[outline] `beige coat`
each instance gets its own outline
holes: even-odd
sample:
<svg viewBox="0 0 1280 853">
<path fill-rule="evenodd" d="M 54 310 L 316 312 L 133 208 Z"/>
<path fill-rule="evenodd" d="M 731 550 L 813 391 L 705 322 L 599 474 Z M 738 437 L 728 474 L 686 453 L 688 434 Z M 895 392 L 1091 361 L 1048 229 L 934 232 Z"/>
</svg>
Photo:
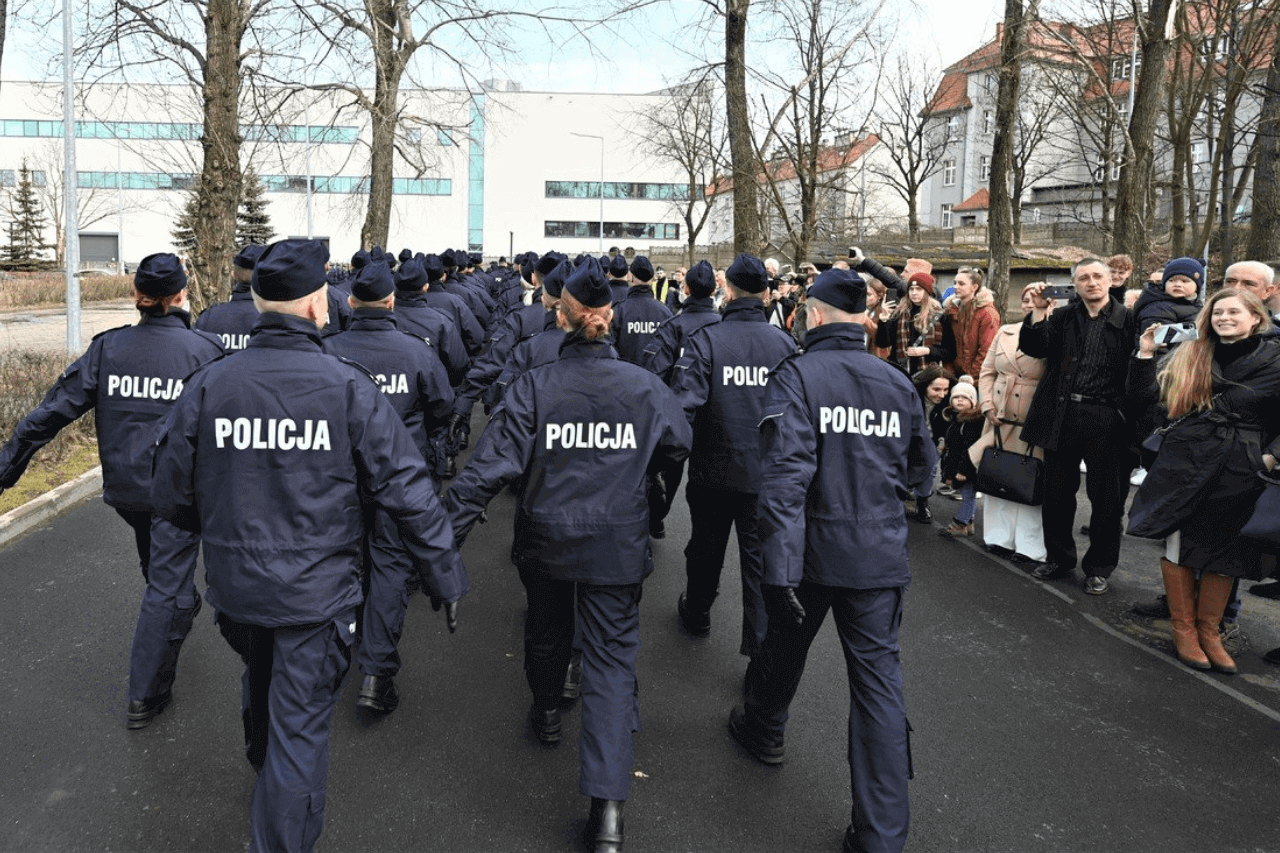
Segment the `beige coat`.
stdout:
<svg viewBox="0 0 1280 853">
<path fill-rule="evenodd" d="M 993 409 L 1005 421 L 1014 422 L 1001 425 L 1001 439 L 1006 449 L 1025 453 L 1028 447 L 1019 437 L 1037 385 L 1044 371 L 1044 360 L 1027 356 L 1018 350 L 1019 334 L 1023 324 L 1019 322 L 1001 326 L 984 360 L 978 379 L 978 386 L 981 408 L 984 413 Z M 976 467 L 979 463 L 984 449 L 995 444 L 993 425 L 988 420 L 982 435 L 969 451 L 971 460 Z M 1043 458 L 1043 450 L 1037 447 L 1034 452 L 1038 458 Z"/>
</svg>

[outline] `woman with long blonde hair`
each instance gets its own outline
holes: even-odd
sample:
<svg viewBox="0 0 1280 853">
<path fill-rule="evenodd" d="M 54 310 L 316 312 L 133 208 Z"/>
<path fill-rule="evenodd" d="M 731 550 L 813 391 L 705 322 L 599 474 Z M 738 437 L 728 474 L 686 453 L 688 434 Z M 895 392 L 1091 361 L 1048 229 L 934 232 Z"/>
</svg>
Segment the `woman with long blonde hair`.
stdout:
<svg viewBox="0 0 1280 853">
<path fill-rule="evenodd" d="M 1263 487 L 1257 473 L 1274 468 L 1280 444 L 1280 338 L 1266 333 L 1273 327 L 1269 314 L 1257 297 L 1245 290 L 1225 289 L 1210 298 L 1196 320 L 1197 339 L 1183 343 L 1156 368 L 1157 323 L 1144 330 L 1130 368 L 1129 393 L 1137 399 L 1161 406 L 1169 421 L 1154 462 L 1129 511 L 1131 534 L 1165 539 L 1166 552 L 1161 564 L 1178 658 L 1189 667 L 1236 673 L 1236 665 L 1221 643 L 1219 627 L 1235 579 L 1262 579 L 1261 552 L 1238 535 L 1250 515 Z"/>
<path fill-rule="evenodd" d="M 907 297 L 900 301 L 888 320 L 879 324 L 874 342 L 875 346 L 888 349 L 888 358 L 912 375 L 927 364 L 950 362 L 955 359 L 956 345 L 951 322 L 933 295 L 935 280 L 927 273 L 918 272 L 908 278 Z"/>
</svg>

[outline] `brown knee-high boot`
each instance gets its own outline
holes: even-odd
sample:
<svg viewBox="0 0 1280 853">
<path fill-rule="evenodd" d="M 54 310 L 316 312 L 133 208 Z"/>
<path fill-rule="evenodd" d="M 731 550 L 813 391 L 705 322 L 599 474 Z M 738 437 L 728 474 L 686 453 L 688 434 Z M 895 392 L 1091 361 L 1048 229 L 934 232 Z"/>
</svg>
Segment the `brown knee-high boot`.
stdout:
<svg viewBox="0 0 1280 853">
<path fill-rule="evenodd" d="M 1219 627 L 1224 611 L 1229 599 L 1233 580 L 1229 577 L 1219 574 L 1206 572 L 1200 577 L 1196 615 L 1196 627 L 1200 646 L 1208 658 L 1213 668 L 1224 673 L 1233 674 L 1237 672 L 1236 664 L 1222 644 L 1219 632 Z"/>
<path fill-rule="evenodd" d="M 1210 661 L 1201 647 L 1195 624 L 1197 611 L 1196 594 L 1196 583 L 1193 570 L 1162 558 L 1161 563 L 1163 578 L 1169 605 L 1175 649 L 1178 657 L 1185 665 L 1195 669 L 1206 670 L 1210 668 Z"/>
</svg>

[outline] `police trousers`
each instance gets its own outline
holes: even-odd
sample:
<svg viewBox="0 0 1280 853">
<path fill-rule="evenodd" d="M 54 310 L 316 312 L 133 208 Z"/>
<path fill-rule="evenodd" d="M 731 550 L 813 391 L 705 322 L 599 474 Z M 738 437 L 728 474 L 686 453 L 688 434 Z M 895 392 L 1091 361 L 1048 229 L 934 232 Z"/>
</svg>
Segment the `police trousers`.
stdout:
<svg viewBox="0 0 1280 853">
<path fill-rule="evenodd" d="M 365 675 L 394 676 L 400 671 L 401 663 L 398 648 L 406 615 L 408 600 L 406 585 L 416 569 L 413 559 L 404 546 L 394 520 L 384 511 L 368 506 L 365 510 L 366 527 L 364 567 L 362 577 L 365 598 L 361 613 L 361 641 L 357 651 L 357 666 Z"/>
<path fill-rule="evenodd" d="M 756 655 L 765 636 L 768 620 L 761 589 L 763 561 L 757 526 L 757 494 L 712 488 L 691 480 L 685 489 L 690 510 L 691 537 L 685 549 L 687 582 L 686 595 L 689 609 L 699 612 L 709 611 L 718 594 L 718 588 L 731 528 L 736 531 L 742 587 L 742 635 L 739 653 L 751 657 Z"/>
<path fill-rule="evenodd" d="M 258 773 L 251 801 L 251 853 L 307 853 L 312 850 L 323 828 L 332 715 L 349 665 L 355 618 L 353 611 L 320 624 L 271 628 L 238 622 L 220 612 L 216 618 L 222 635 L 246 664 L 242 680 L 242 705 L 247 757 Z"/>
<path fill-rule="evenodd" d="M 636 666 L 640 643 L 639 612 L 642 584 L 598 585 L 554 579 L 537 570 L 520 568 L 520 577 L 526 588 L 528 606 L 525 622 L 525 671 L 535 707 L 546 710 L 558 705 L 575 638 L 575 586 L 576 590 L 576 616 L 582 652 L 581 721 L 579 751 L 579 791 L 586 796 L 612 800 L 628 800 L 633 766 L 633 733 L 640 730 Z"/>
<path fill-rule="evenodd" d="M 825 586 L 802 580 L 795 593 L 807 613 L 800 627 L 787 618 L 772 618 L 760 653 L 748 667 L 744 693 L 747 722 L 752 729 L 782 739 L 790 705 L 799 685 L 809 649 L 829 610 L 833 612 L 846 663 L 850 694 L 850 706 L 847 744 L 852 786 L 852 825 L 858 853 L 887 853 L 904 849 L 909 823 L 908 779 L 910 774 L 909 725 L 906 716 L 899 639 L 904 589 L 898 587 L 864 590 Z"/>
<path fill-rule="evenodd" d="M 131 646 L 128 701 L 140 701 L 159 696 L 170 690 L 175 678 L 178 658 L 183 643 L 190 631 L 202 601 L 194 583 L 200 542 L 200 535 L 183 530 L 164 520 L 148 515 L 146 540 L 149 551 L 143 566 L 147 581 Z"/>
</svg>

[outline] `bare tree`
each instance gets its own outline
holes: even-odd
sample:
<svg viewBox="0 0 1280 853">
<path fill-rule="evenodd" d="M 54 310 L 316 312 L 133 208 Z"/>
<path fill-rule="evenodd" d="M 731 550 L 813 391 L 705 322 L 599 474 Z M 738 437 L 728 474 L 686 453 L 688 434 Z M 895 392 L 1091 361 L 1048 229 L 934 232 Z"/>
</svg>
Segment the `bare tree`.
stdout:
<svg viewBox="0 0 1280 853">
<path fill-rule="evenodd" d="M 947 135 L 930 127 L 927 111 L 941 75 L 921 54 L 913 51 L 897 52 L 896 66 L 885 75 L 880 87 L 880 98 L 873 124 L 877 136 L 885 148 L 888 162 L 871 166 L 871 171 L 904 200 L 907 206 L 908 238 L 913 242 L 919 240 L 919 196 L 921 188 L 941 167 L 947 148 Z"/>
<path fill-rule="evenodd" d="M 695 72 L 695 77 L 670 89 L 668 99 L 656 112 L 643 117 L 654 129 L 645 137 L 644 146 L 653 158 L 675 165 L 684 177 L 684 192 L 672 201 L 685 226 L 685 263 L 692 264 L 695 259 L 697 240 L 707 223 L 717 197 L 725 192 L 727 185 L 721 178 L 727 167 L 727 137 L 725 131 L 723 106 L 716 94 L 720 87 L 708 68 Z"/>
<path fill-rule="evenodd" d="M 1013 220 L 1017 212 L 1013 208 L 1019 199 L 1011 194 L 1010 184 L 1013 174 L 1016 123 L 1019 101 L 1024 49 L 1027 43 L 1026 28 L 1037 17 L 1039 0 L 1033 0 L 1024 8 L 1022 0 L 1005 0 L 1005 13 L 1000 52 L 994 136 L 989 187 L 990 194 L 988 228 L 990 254 L 988 283 L 995 297 L 995 304 L 1001 312 L 1006 305 L 1014 232 Z"/>
<path fill-rule="evenodd" d="M 84 230 L 123 212 L 134 212 L 140 208 L 135 201 L 125 201 L 120 190 L 81 186 L 77 188 L 77 226 Z M 33 169 L 43 174 L 43 181 L 35 183 L 35 191 L 46 210 L 57 212 L 62 211 L 65 203 L 65 185 L 61 144 L 50 141 L 44 145 L 32 160 Z M 63 216 L 54 214 L 51 218 L 54 230 L 54 245 L 57 263 L 60 267 L 64 262 L 65 240 L 65 224 Z"/>
<path fill-rule="evenodd" d="M 848 191 L 846 165 L 866 148 L 862 141 L 875 101 L 848 97 L 853 92 L 875 92 L 877 71 L 871 34 L 881 6 L 866 2 L 824 2 L 820 0 L 789 0 L 778 5 L 776 19 L 779 32 L 769 42 L 782 45 L 783 55 L 792 56 L 793 68 L 776 71 L 762 70 L 759 75 L 763 84 L 762 113 L 772 112 L 772 122 L 762 131 L 756 154 L 765 163 L 758 180 L 766 195 L 768 221 L 778 223 L 796 263 L 806 259 L 818 233 L 821 214 L 838 212 L 838 221 L 832 222 L 826 237 L 844 233 L 843 216 Z M 770 94 L 777 106 L 770 110 Z M 772 239 L 771 229 L 763 235 Z"/>
<path fill-rule="evenodd" d="M 752 135 L 746 80 L 747 74 L 746 44 L 747 26 L 751 0 L 724 0 L 723 6 L 716 0 L 703 0 L 724 19 L 724 74 L 726 97 L 726 117 L 732 164 L 734 215 L 734 252 L 758 253 L 762 245 L 757 194 L 758 161 Z"/>
<path fill-rule="evenodd" d="M 1280 259 L 1280 51 L 1273 50 L 1269 69 L 1264 88 L 1258 128 L 1257 156 L 1253 192 L 1251 225 L 1248 245 L 1245 258 L 1275 262 Z"/>
</svg>

